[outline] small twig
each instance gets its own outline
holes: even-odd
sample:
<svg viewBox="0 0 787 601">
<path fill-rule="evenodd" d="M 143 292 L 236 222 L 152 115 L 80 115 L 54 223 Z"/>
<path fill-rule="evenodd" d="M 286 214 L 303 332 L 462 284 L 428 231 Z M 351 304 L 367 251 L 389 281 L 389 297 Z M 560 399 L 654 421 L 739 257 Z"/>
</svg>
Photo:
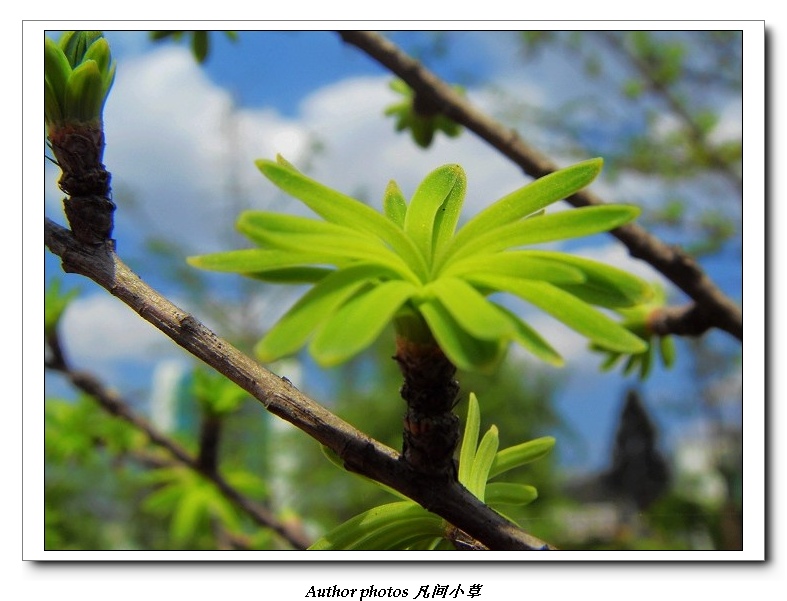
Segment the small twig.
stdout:
<svg viewBox="0 0 787 601">
<path fill-rule="evenodd" d="M 145 434 L 152 443 L 164 449 L 181 464 L 201 474 L 212 481 L 224 496 L 248 515 L 259 525 L 272 530 L 297 549 L 306 549 L 311 543 L 300 530 L 282 523 L 269 511 L 246 497 L 225 481 L 214 465 L 209 465 L 205 459 L 195 458 L 184 448 L 154 427 L 148 420 L 136 414 L 120 396 L 107 388 L 94 376 L 85 372 L 71 369 L 61 353 L 57 362 L 50 360 L 45 366 L 64 374 L 74 386 L 90 396 L 107 412 L 130 424 Z M 54 342 L 57 348 L 61 348 L 57 335 L 53 335 L 49 342 Z"/>
<path fill-rule="evenodd" d="M 526 144 L 515 131 L 506 127 L 480 111 L 449 85 L 384 37 L 374 32 L 358 31 L 340 31 L 340 35 L 344 41 L 359 48 L 403 80 L 419 95 L 432 102 L 443 114 L 472 131 L 515 163 L 529 176 L 538 178 L 558 170 L 558 166 L 543 154 Z M 667 245 L 638 225 L 629 224 L 611 231 L 627 248 L 632 256 L 648 262 L 687 294 L 698 306 L 698 311 L 705 317 L 702 323 L 706 330 L 715 327 L 727 332 L 742 342 L 743 329 L 741 309 L 719 289 L 692 258 L 677 247 Z M 589 191 L 583 190 L 565 200 L 576 207 L 603 205 L 604 201 Z M 698 330 L 693 324 L 681 324 L 677 321 L 672 324 L 683 330 Z M 689 319 L 698 313 L 685 313 L 684 318 Z"/>
<path fill-rule="evenodd" d="M 266 370 L 207 328 L 191 315 L 180 309 L 147 285 L 120 260 L 109 241 L 103 245 L 92 245 L 79 243 L 70 231 L 45 218 L 45 243 L 52 253 L 60 257 L 64 271 L 84 275 L 103 287 L 186 350 L 240 386 L 272 413 L 286 420 L 338 454 L 344 462 L 346 468 L 390 486 L 444 519 L 491 549 L 498 550 L 538 550 L 544 547 L 544 543 L 505 519 L 475 497 L 456 481 L 436 482 L 434 478 L 415 471 L 393 450 L 351 426 L 274 374 Z"/>
<path fill-rule="evenodd" d="M 597 32 L 601 39 L 625 57 L 632 66 L 642 77 L 650 89 L 664 100 L 674 115 L 680 119 L 688 130 L 690 138 L 690 143 L 703 149 L 712 167 L 722 174 L 725 179 L 730 183 L 737 193 L 742 193 L 742 180 L 741 176 L 731 171 L 726 161 L 721 157 L 715 149 L 707 147 L 706 139 L 707 137 L 687 108 L 677 95 L 654 74 L 652 65 L 630 50 L 619 37 L 609 32 Z"/>
</svg>

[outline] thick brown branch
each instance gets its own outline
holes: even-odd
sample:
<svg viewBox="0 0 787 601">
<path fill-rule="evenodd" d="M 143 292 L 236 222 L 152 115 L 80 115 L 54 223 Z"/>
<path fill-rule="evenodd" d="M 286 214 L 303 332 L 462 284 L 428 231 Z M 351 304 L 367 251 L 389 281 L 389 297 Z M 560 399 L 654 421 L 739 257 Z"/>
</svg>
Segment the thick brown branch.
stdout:
<svg viewBox="0 0 787 601">
<path fill-rule="evenodd" d="M 202 474 L 213 482 L 225 497 L 249 516 L 260 526 L 271 529 L 297 549 L 306 549 L 311 543 L 300 530 L 283 523 L 269 511 L 245 496 L 227 482 L 218 471 L 213 463 L 207 464 L 206 460 L 194 457 L 184 448 L 153 426 L 148 420 L 136 414 L 120 396 L 107 388 L 95 377 L 88 373 L 71 369 L 61 356 L 61 361 L 51 362 L 47 366 L 64 374 L 74 386 L 90 396 L 107 412 L 130 424 L 145 434 L 152 443 L 164 449 L 181 464 Z"/>
<path fill-rule="evenodd" d="M 80 244 L 69 231 L 45 218 L 45 245 L 60 258 L 65 271 L 84 275 L 103 287 L 126 304 L 183 348 L 233 381 L 262 403 L 270 412 L 286 420 L 338 454 L 343 460 L 347 469 L 364 475 L 396 489 L 490 548 L 496 550 L 535 550 L 544 548 L 544 543 L 515 526 L 481 502 L 457 482 L 443 482 L 437 487 L 434 478 L 416 472 L 402 460 L 397 452 L 352 427 L 300 392 L 287 381 L 266 370 L 204 326 L 190 314 L 177 307 L 148 286 L 119 259 L 110 243 L 100 246 Z"/>
<path fill-rule="evenodd" d="M 428 100 L 447 116 L 472 131 L 515 163 L 528 175 L 535 178 L 541 177 L 557 170 L 558 166 L 547 157 L 524 142 L 515 131 L 504 126 L 477 109 L 462 95 L 384 37 L 374 32 L 356 31 L 341 31 L 340 35 L 344 41 L 359 48 L 406 82 L 417 94 Z M 676 247 L 665 244 L 638 225 L 630 224 L 610 232 L 627 246 L 631 255 L 648 262 L 687 294 L 707 317 L 706 322 L 708 328 L 715 327 L 725 331 L 742 341 L 742 310 L 718 288 L 692 258 Z M 605 204 L 600 198 L 584 189 L 566 200 L 576 207 Z"/>
</svg>

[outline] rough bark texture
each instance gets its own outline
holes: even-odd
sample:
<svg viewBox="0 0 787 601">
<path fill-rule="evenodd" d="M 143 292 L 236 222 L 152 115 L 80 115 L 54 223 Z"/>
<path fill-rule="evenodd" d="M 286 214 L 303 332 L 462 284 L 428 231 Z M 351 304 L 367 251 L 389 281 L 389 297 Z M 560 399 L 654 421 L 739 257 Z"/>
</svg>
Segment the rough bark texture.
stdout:
<svg viewBox="0 0 787 601">
<path fill-rule="evenodd" d="M 64 199 L 64 209 L 72 231 L 79 241 L 93 245 L 100 244 L 111 238 L 113 228 L 115 205 L 110 199 L 111 192 L 110 183 L 111 177 L 102 162 L 104 146 L 104 134 L 100 126 L 81 125 L 77 126 L 64 126 L 50 131 L 50 140 L 53 153 L 62 172 L 58 185 L 69 196 Z"/>
<path fill-rule="evenodd" d="M 400 392 L 407 405 L 407 411 L 404 418 L 403 449 L 403 459 L 417 471 L 456 480 L 457 470 L 454 455 L 459 436 L 459 418 L 452 412 L 460 388 L 454 377 L 457 370 L 437 346 L 415 343 L 399 337 L 395 358 L 404 377 L 404 383 Z"/>
</svg>

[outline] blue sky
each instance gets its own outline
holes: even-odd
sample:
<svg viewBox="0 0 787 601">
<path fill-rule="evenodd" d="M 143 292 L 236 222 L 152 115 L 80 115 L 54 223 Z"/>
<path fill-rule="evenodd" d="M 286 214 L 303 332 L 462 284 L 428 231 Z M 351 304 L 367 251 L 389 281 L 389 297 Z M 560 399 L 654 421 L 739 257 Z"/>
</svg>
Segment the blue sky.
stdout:
<svg viewBox="0 0 787 601">
<path fill-rule="evenodd" d="M 349 194 L 361 194 L 377 207 L 388 179 L 395 178 L 408 195 L 424 175 L 441 164 L 457 161 L 467 169 L 469 187 L 465 210 L 468 215 L 527 182 L 516 167 L 467 132 L 455 141 L 439 137 L 431 149 L 422 151 L 380 114 L 397 97 L 386 87 L 390 78 L 381 67 L 330 32 L 241 32 L 236 43 L 215 35 L 212 54 L 204 68 L 195 64 L 184 44 L 151 44 L 142 32 L 108 32 L 107 36 L 118 62 L 118 76 L 105 112 L 107 143 L 105 163 L 113 175 L 113 189 L 118 206 L 115 231 L 119 253 L 141 276 L 188 310 L 190 301 L 147 261 L 140 233 L 144 227 L 183 246 L 185 255 L 238 247 L 241 242 L 231 231 L 240 206 L 299 212 L 300 207 L 279 197 L 254 167 L 253 161 L 280 153 L 296 164 L 308 163 L 313 177 Z M 76 366 L 89 367 L 129 396 L 145 397 L 161 365 L 188 363 L 182 352 L 104 291 L 76 276 L 66 276 L 65 281 L 85 291 L 69 312 L 63 325 L 66 343 Z M 594 91 L 576 89 L 575 66 L 562 55 L 545 54 L 531 69 L 523 69 L 509 32 L 466 32 L 439 63 L 439 75 L 466 85 L 468 96 L 484 110 L 495 111 L 495 94 L 479 82 L 489 82 L 534 105 L 542 106 Z M 530 321 L 567 357 L 567 366 L 555 374 L 562 383 L 555 402 L 571 426 L 586 442 L 564 448 L 561 458 L 572 468 L 598 468 L 608 460 L 609 444 L 625 390 L 637 380 L 598 372 L 599 358 L 587 352 L 585 341 L 546 317 L 532 311 Z M 678 415 L 669 408 L 676 397 L 697 392 L 689 369 L 682 363 L 669 373 L 658 369 L 642 389 L 668 442 L 695 431 L 697 415 Z M 571 250 L 627 268 L 649 279 L 662 279 L 645 264 L 629 259 L 625 249 L 608 236 L 575 243 Z M 606 199 L 647 203 L 647 182 L 632 175 L 613 183 L 600 179 L 592 189 Z M 712 276 L 733 299 L 741 296 L 742 268 L 733 251 L 707 264 Z M 282 313 L 293 296 L 255 299 L 253 306 L 263 325 Z M 63 223 L 55 169 L 48 165 L 46 215 Z M 740 102 L 719 107 L 724 120 L 720 129 L 733 135 L 740 130 Z M 424 47 L 418 32 L 392 34 L 394 40 L 408 47 Z M 219 294 L 237 295 L 232 275 L 214 278 Z M 727 384 L 732 398 L 739 394 L 741 372 L 733 370 Z M 60 272 L 57 261 L 46 254 L 46 278 Z M 711 333 L 714 344 L 736 347 L 726 334 Z M 534 144 L 547 139 L 545 132 L 524 132 Z M 47 380 L 49 391 L 67 392 L 57 379 Z M 612 133 L 633 124 L 610 124 Z M 319 155 L 311 152 L 316 142 L 323 148 Z M 307 390 L 319 401 L 319 389 Z M 559 163 L 568 164 L 566 157 L 554 157 Z"/>
</svg>

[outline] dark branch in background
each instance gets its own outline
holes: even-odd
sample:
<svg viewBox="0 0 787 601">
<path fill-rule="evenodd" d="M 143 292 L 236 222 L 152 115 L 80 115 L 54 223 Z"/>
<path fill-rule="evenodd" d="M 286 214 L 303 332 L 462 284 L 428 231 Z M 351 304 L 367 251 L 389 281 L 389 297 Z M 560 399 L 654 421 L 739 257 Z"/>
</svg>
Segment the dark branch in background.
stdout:
<svg viewBox="0 0 787 601">
<path fill-rule="evenodd" d="M 101 245 L 80 244 L 70 231 L 45 218 L 45 243 L 50 251 L 61 258 L 63 271 L 88 277 L 114 295 L 183 348 L 240 386 L 272 413 L 294 425 L 341 457 L 347 469 L 369 477 L 397 490 L 493 550 L 538 550 L 546 547 L 544 542 L 530 535 L 505 519 L 475 497 L 456 481 L 440 480 L 415 471 L 402 460 L 397 452 L 356 429 L 301 393 L 287 381 L 266 370 L 250 358 L 216 335 L 188 313 L 180 309 L 147 285 L 123 263 L 115 253 L 111 242 Z"/>
<path fill-rule="evenodd" d="M 527 145 L 514 130 L 508 128 L 478 110 L 451 87 L 384 37 L 374 32 L 342 31 L 340 35 L 344 41 L 361 49 L 407 83 L 413 90 L 436 106 L 448 117 L 472 131 L 515 163 L 529 176 L 537 178 L 556 171 L 559 167 L 543 154 Z M 695 303 L 695 308 L 682 313 L 682 320 L 698 320 L 694 323 L 685 323 L 676 319 L 668 323 L 674 329 L 664 333 L 692 333 L 696 335 L 714 327 L 722 330 L 743 341 L 742 310 L 718 288 L 693 259 L 679 248 L 667 245 L 638 225 L 630 224 L 611 231 L 628 249 L 630 254 L 649 263 L 687 294 Z M 575 207 L 605 204 L 601 199 L 584 189 L 566 200 Z"/>
<path fill-rule="evenodd" d="M 128 404 L 115 393 L 105 387 L 99 380 L 89 373 L 73 370 L 66 361 L 57 335 L 53 334 L 48 341 L 53 356 L 45 363 L 47 368 L 60 372 L 77 388 L 96 400 L 99 405 L 110 414 L 130 424 L 140 431 L 144 432 L 152 443 L 164 449 L 181 464 L 200 473 L 211 481 L 227 499 L 252 518 L 255 523 L 263 527 L 271 529 L 297 549 L 306 549 L 311 543 L 299 529 L 283 523 L 269 511 L 246 497 L 227 482 L 216 469 L 215 455 L 211 455 L 213 464 L 202 458 L 202 450 L 199 458 L 195 458 L 185 449 L 176 442 L 159 431 L 148 421 L 131 410 Z"/>
<path fill-rule="evenodd" d="M 216 473 L 218 466 L 218 452 L 222 429 L 222 418 L 209 412 L 204 412 L 201 419 L 199 441 L 199 453 L 197 459 L 197 463 L 200 469 L 203 473 Z"/>
<path fill-rule="evenodd" d="M 601 39 L 623 56 L 640 75 L 651 90 L 661 97 L 670 109 L 683 123 L 689 132 L 691 142 L 695 148 L 701 149 L 711 167 L 723 175 L 739 194 L 742 190 L 742 179 L 740 175 L 735 173 L 730 170 L 726 161 L 711 147 L 707 145 L 707 137 L 685 105 L 669 87 L 654 72 L 654 65 L 633 52 L 625 45 L 621 39 L 610 32 L 599 32 Z"/>
</svg>

